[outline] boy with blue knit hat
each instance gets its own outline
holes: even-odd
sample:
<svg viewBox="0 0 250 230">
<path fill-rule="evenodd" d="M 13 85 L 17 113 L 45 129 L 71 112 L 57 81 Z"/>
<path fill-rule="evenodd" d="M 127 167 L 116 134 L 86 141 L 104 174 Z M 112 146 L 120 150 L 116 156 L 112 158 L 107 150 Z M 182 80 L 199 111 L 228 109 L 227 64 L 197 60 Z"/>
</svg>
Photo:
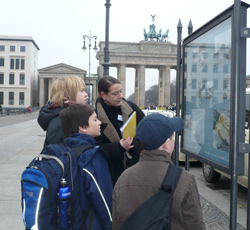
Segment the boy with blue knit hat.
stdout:
<svg viewBox="0 0 250 230">
<path fill-rule="evenodd" d="M 174 149 L 174 133 L 182 130 L 184 126 L 184 122 L 182 118 L 178 117 L 169 118 L 161 114 L 152 114 L 143 118 L 138 125 L 136 131 L 136 136 L 135 141 L 142 150 L 140 155 L 140 159 L 138 163 L 124 171 L 116 183 L 113 193 L 113 197 L 112 208 L 113 216 L 112 230 L 118 230 L 126 220 L 135 210 L 138 207 L 156 193 L 160 187 L 169 166 L 171 163 L 171 155 Z M 205 229 L 199 198 L 199 195 L 197 185 L 194 176 L 188 172 L 183 170 L 175 191 L 173 196 L 171 220 L 171 230 L 182 230 L 186 229 L 199 230 Z"/>
</svg>

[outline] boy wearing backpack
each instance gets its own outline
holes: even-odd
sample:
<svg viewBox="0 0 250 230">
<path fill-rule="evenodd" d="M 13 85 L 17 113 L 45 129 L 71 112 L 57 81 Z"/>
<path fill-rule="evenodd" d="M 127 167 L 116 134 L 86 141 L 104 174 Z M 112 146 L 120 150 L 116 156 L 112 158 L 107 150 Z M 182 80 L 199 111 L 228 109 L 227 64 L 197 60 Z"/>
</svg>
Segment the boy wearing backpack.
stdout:
<svg viewBox="0 0 250 230">
<path fill-rule="evenodd" d="M 140 155 L 140 159 L 138 163 L 124 171 L 118 180 L 114 188 L 113 195 L 113 218 L 112 229 L 115 230 L 121 229 L 125 230 L 138 229 L 146 229 L 143 222 L 140 228 L 133 228 L 135 223 L 130 223 L 126 222 L 127 218 L 131 219 L 132 213 L 142 204 L 159 191 L 164 190 L 166 188 L 159 189 L 171 162 L 171 157 L 174 147 L 173 133 L 182 130 L 184 126 L 184 121 L 178 117 L 169 118 L 160 114 L 154 114 L 144 117 L 137 127 L 136 132 L 136 143 L 143 149 Z M 188 172 L 183 170 L 173 194 L 172 205 L 170 213 L 165 215 L 171 217 L 169 222 L 172 230 L 183 230 L 188 229 L 197 230 L 201 230 L 205 229 L 199 198 L 198 190 L 194 176 Z M 161 195 L 159 203 L 163 203 L 165 198 Z M 146 215 L 149 217 L 139 218 L 144 222 L 144 219 L 149 219 L 151 215 Z M 158 229 L 170 229 L 162 226 Z M 168 222 L 167 218 L 161 222 Z M 141 212 L 136 212 L 139 217 Z M 151 225 L 151 229 L 156 229 Z M 158 211 L 157 207 L 154 211 Z"/>
<path fill-rule="evenodd" d="M 86 229 L 91 230 L 110 230 L 112 226 L 112 219 L 111 215 L 112 203 L 112 194 L 113 188 L 107 162 L 107 155 L 100 147 L 96 145 L 94 138 L 100 135 L 100 127 L 101 123 L 97 118 L 96 114 L 91 106 L 84 104 L 72 104 L 60 112 L 61 124 L 65 137 L 64 141 L 67 146 L 73 148 L 82 145 L 92 145 L 93 147 L 83 152 L 78 159 L 78 170 L 79 194 L 81 202 L 81 206 L 84 216 Z"/>
</svg>

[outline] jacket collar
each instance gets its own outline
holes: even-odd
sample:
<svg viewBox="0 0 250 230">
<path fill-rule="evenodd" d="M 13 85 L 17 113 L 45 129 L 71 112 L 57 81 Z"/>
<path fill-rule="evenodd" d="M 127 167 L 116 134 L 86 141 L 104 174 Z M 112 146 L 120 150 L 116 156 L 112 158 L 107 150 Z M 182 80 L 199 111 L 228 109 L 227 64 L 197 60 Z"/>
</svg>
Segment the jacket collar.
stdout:
<svg viewBox="0 0 250 230">
<path fill-rule="evenodd" d="M 103 124 L 102 127 L 105 127 L 103 130 L 104 135 L 113 143 L 115 142 L 119 142 L 120 140 L 120 138 L 113 125 L 106 114 L 100 102 L 101 101 L 97 101 L 96 106 L 97 109 L 98 119 L 102 121 Z M 121 104 L 121 108 L 123 120 L 123 124 L 124 123 L 128 120 L 129 116 L 133 111 L 131 107 L 129 105 L 125 100 L 122 100 Z M 106 123 L 106 127 L 105 126 Z"/>
<path fill-rule="evenodd" d="M 140 159 L 138 160 L 143 161 L 162 161 L 170 163 L 172 163 L 171 156 L 167 151 L 161 150 L 142 150 L 140 154 Z"/>
</svg>

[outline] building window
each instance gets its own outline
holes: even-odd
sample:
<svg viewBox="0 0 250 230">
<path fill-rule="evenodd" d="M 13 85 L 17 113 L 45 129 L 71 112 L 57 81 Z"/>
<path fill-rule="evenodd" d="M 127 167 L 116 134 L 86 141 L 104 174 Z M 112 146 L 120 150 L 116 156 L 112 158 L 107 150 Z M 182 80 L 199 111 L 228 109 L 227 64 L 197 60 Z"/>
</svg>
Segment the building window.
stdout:
<svg viewBox="0 0 250 230">
<path fill-rule="evenodd" d="M 19 92 L 19 105 L 24 105 L 24 92 Z"/>
<path fill-rule="evenodd" d="M 208 54 L 209 53 L 205 52 L 202 54 L 204 59 L 207 59 L 208 58 Z"/>
<path fill-rule="evenodd" d="M 25 69 L 25 59 L 21 59 L 21 69 Z"/>
<path fill-rule="evenodd" d="M 19 69 L 19 59 L 16 59 L 16 69 Z"/>
<path fill-rule="evenodd" d="M 25 74 L 20 74 L 20 80 L 19 84 L 21 85 L 25 85 Z"/>
<path fill-rule="evenodd" d="M 218 59 L 219 57 L 219 53 L 214 53 L 214 59 Z"/>
<path fill-rule="evenodd" d="M 14 105 L 14 92 L 9 92 L 9 105 Z"/>
<path fill-rule="evenodd" d="M 13 52 L 15 51 L 15 46 L 10 46 L 10 51 Z"/>
<path fill-rule="evenodd" d="M 219 66 L 217 65 L 219 64 L 214 64 L 213 67 L 213 73 L 218 73 Z"/>
<path fill-rule="evenodd" d="M 14 74 L 9 74 L 9 84 L 12 85 L 14 84 Z"/>
<path fill-rule="evenodd" d="M 10 69 L 14 69 L 14 64 L 15 60 L 13 59 L 11 59 L 10 62 Z"/>
<path fill-rule="evenodd" d="M 20 52 L 25 52 L 26 51 L 26 47 L 24 46 L 20 46 Z"/>
<path fill-rule="evenodd" d="M 197 66 L 198 65 L 194 64 L 192 66 L 192 72 L 197 72 Z"/>
<path fill-rule="evenodd" d="M 193 58 L 197 58 L 198 55 L 197 52 L 193 52 L 192 55 Z"/>
<path fill-rule="evenodd" d="M 203 65 L 202 68 L 202 72 L 204 73 L 208 71 L 208 65 Z"/>
<path fill-rule="evenodd" d="M 197 81 L 196 79 L 192 79 L 192 82 L 191 85 L 192 83 L 191 87 L 192 89 L 196 89 Z"/>
<path fill-rule="evenodd" d="M 0 73 L 0 84 L 4 84 L 4 74 Z"/>
<path fill-rule="evenodd" d="M 20 61 L 21 63 L 21 69 L 24 69 L 25 67 L 24 68 L 25 64 L 25 59 L 21 59 L 17 58 L 16 59 L 12 58 L 11 60 L 10 58 L 10 69 L 20 69 Z"/>
<path fill-rule="evenodd" d="M 4 66 L 4 58 L 0 58 L 0 66 Z"/>
<path fill-rule="evenodd" d="M 228 66 L 229 65 L 223 65 L 223 72 L 224 74 L 228 74 L 229 73 Z"/>
<path fill-rule="evenodd" d="M 3 105 L 4 97 L 4 96 L 3 92 L 0 92 L 0 104 Z"/>
<path fill-rule="evenodd" d="M 214 90 L 218 90 L 218 81 L 219 80 L 215 79 L 213 81 L 213 88 Z"/>
<path fill-rule="evenodd" d="M 5 51 L 5 46 L 4 45 L 0 45 L 0 51 Z"/>
</svg>

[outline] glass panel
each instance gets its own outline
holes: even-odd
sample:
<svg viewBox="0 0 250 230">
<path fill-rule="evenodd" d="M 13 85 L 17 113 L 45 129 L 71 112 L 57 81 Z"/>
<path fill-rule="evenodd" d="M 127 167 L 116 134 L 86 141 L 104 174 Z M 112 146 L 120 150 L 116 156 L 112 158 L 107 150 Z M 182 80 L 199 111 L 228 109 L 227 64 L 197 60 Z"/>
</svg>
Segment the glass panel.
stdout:
<svg viewBox="0 0 250 230">
<path fill-rule="evenodd" d="M 20 80 L 19 84 L 21 85 L 25 85 L 25 75 L 24 74 L 20 74 Z"/>
<path fill-rule="evenodd" d="M 9 105 L 14 105 L 14 92 L 9 92 Z"/>
<path fill-rule="evenodd" d="M 21 69 L 25 69 L 25 59 L 21 59 Z"/>
<path fill-rule="evenodd" d="M 20 92 L 19 95 L 19 105 L 24 105 L 24 92 Z"/>
<path fill-rule="evenodd" d="M 16 69 L 19 69 L 19 59 L 16 59 Z"/>
<path fill-rule="evenodd" d="M 4 58 L 0 58 L 0 66 L 4 66 Z"/>
<path fill-rule="evenodd" d="M 192 41 L 185 46 L 184 50 L 189 58 L 183 59 L 187 69 L 184 73 L 184 82 L 186 82 L 186 86 L 184 89 L 184 94 L 185 104 L 183 112 L 183 117 L 185 121 L 185 125 L 183 134 L 183 149 L 216 162 L 224 166 L 229 167 L 230 114 L 230 87 L 231 45 L 231 18 L 228 18 L 216 26 Z M 197 88 L 194 87 L 194 81 L 197 81 Z"/>
<path fill-rule="evenodd" d="M 9 84 L 14 84 L 14 74 L 9 74 Z"/>
<path fill-rule="evenodd" d="M 0 84 L 4 84 L 4 74 L 0 74 Z"/>
</svg>

